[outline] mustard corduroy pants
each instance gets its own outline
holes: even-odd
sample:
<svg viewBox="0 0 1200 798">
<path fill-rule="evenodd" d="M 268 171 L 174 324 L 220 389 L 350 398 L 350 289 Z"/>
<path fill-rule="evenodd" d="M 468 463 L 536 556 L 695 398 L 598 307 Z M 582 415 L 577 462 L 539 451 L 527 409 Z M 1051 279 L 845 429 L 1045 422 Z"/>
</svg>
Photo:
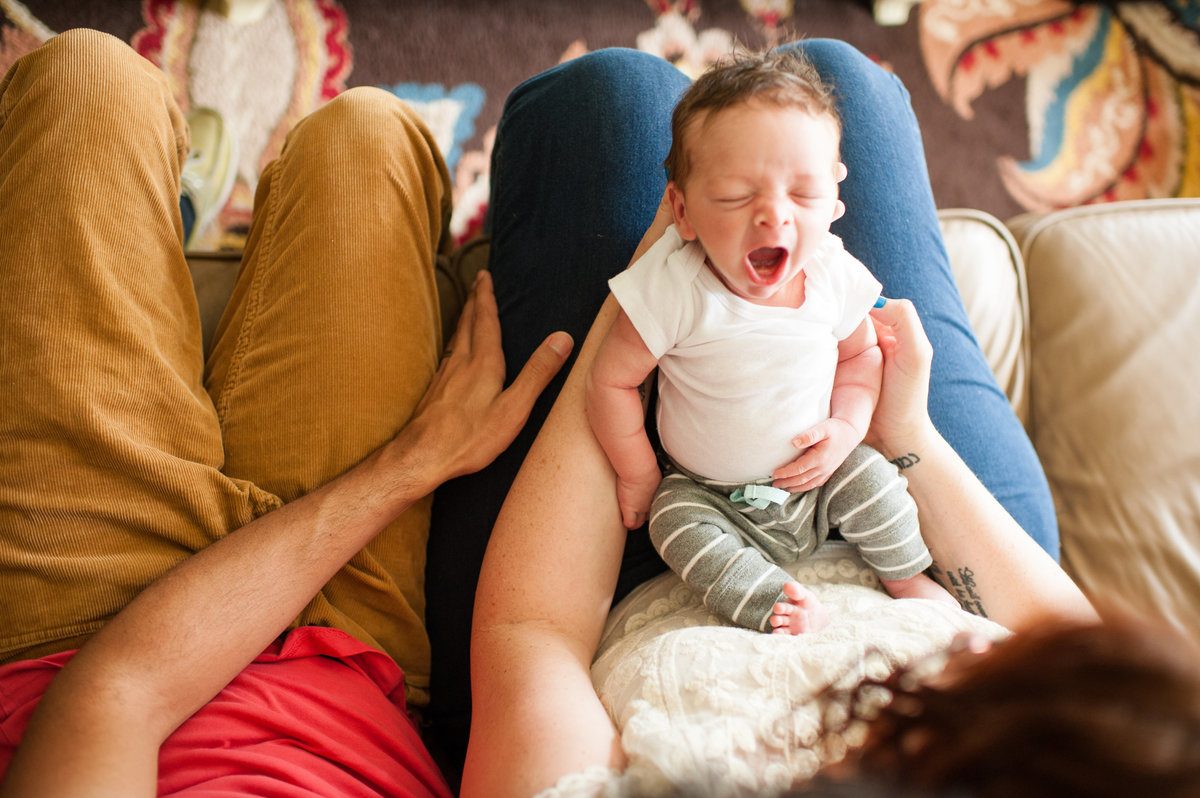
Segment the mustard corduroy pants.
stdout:
<svg viewBox="0 0 1200 798">
<path fill-rule="evenodd" d="M 189 147 L 187 126 L 162 73 L 115 38 L 91 30 L 62 33 L 12 66 L 0 90 L 0 662 L 28 658 L 78 646 L 155 578 L 214 540 L 337 476 L 394 435 L 408 420 L 437 366 L 441 345 L 433 260 L 445 246 L 450 202 L 449 175 L 429 132 L 410 109 L 382 90 L 352 88 L 297 124 L 279 157 L 264 169 L 256 189 L 253 222 L 236 286 L 205 360 L 197 303 L 182 246 L 178 177 Z M 406 672 L 410 702 L 425 701 L 430 654 L 424 627 L 424 561 L 430 514 L 428 498 L 401 517 L 337 574 L 308 606 L 296 624 L 335 626 L 391 655 Z"/>
</svg>

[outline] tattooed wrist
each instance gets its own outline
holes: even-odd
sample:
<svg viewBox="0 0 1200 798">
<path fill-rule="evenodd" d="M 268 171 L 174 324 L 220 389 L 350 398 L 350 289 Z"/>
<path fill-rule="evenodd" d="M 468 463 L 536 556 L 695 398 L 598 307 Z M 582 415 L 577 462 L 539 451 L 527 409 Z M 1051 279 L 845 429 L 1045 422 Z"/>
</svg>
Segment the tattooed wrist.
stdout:
<svg viewBox="0 0 1200 798">
<path fill-rule="evenodd" d="M 903 470 L 912 467 L 922 460 L 917 454 L 911 452 L 890 460 L 891 463 L 896 466 L 898 470 Z"/>
<path fill-rule="evenodd" d="M 935 561 L 927 570 L 929 576 L 946 588 L 958 601 L 964 610 L 984 618 L 988 617 L 982 598 L 978 592 L 973 570 L 966 566 L 947 572 Z"/>
</svg>

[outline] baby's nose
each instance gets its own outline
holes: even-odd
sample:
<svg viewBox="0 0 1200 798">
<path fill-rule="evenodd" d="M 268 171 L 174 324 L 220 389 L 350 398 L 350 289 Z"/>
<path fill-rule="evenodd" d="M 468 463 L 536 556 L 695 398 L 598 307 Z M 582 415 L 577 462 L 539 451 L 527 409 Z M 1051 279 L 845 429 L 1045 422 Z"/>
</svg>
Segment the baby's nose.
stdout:
<svg viewBox="0 0 1200 798">
<path fill-rule="evenodd" d="M 770 197 L 764 197 L 760 201 L 756 210 L 755 221 L 756 225 L 774 227 L 782 225 L 790 218 L 787 212 L 785 199 Z"/>
</svg>

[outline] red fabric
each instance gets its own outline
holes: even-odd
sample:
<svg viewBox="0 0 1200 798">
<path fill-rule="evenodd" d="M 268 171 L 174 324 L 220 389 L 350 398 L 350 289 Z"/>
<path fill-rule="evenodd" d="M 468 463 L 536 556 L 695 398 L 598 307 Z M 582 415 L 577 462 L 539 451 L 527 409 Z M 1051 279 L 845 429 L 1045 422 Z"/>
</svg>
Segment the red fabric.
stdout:
<svg viewBox="0 0 1200 798">
<path fill-rule="evenodd" d="M 448 798 L 452 795 L 405 711 L 402 671 L 389 657 L 336 629 L 306 627 L 294 631 L 267 649 L 205 707 L 176 730 L 159 751 L 159 794 L 206 798 L 252 795 L 285 798 L 297 796 L 402 796 Z M 69 661 L 74 651 L 45 658 L 14 663 L 0 668 L 0 776 L 7 768 L 33 711 L 54 675 Z"/>
</svg>

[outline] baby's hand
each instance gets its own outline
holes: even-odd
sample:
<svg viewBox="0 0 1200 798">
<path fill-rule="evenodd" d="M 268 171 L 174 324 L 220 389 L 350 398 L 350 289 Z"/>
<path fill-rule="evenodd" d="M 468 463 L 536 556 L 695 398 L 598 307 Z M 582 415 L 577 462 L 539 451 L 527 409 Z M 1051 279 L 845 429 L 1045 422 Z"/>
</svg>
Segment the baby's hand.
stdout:
<svg viewBox="0 0 1200 798">
<path fill-rule="evenodd" d="M 830 618 L 827 610 L 812 591 L 795 581 L 784 583 L 782 590 L 789 601 L 775 604 L 774 611 L 769 622 L 772 627 L 771 634 L 800 634 L 818 631 L 828 625 Z"/>
<path fill-rule="evenodd" d="M 862 440 L 861 435 L 846 421 L 836 418 L 830 418 L 813 426 L 793 439 L 793 445 L 805 451 L 797 459 L 777 469 L 773 474 L 773 486 L 794 493 L 807 491 L 822 486 Z"/>
<path fill-rule="evenodd" d="M 637 529 L 645 523 L 653 497 L 661 480 L 661 473 L 655 468 L 653 473 L 636 480 L 627 480 L 617 476 L 617 496 L 624 526 L 628 529 Z"/>
</svg>

